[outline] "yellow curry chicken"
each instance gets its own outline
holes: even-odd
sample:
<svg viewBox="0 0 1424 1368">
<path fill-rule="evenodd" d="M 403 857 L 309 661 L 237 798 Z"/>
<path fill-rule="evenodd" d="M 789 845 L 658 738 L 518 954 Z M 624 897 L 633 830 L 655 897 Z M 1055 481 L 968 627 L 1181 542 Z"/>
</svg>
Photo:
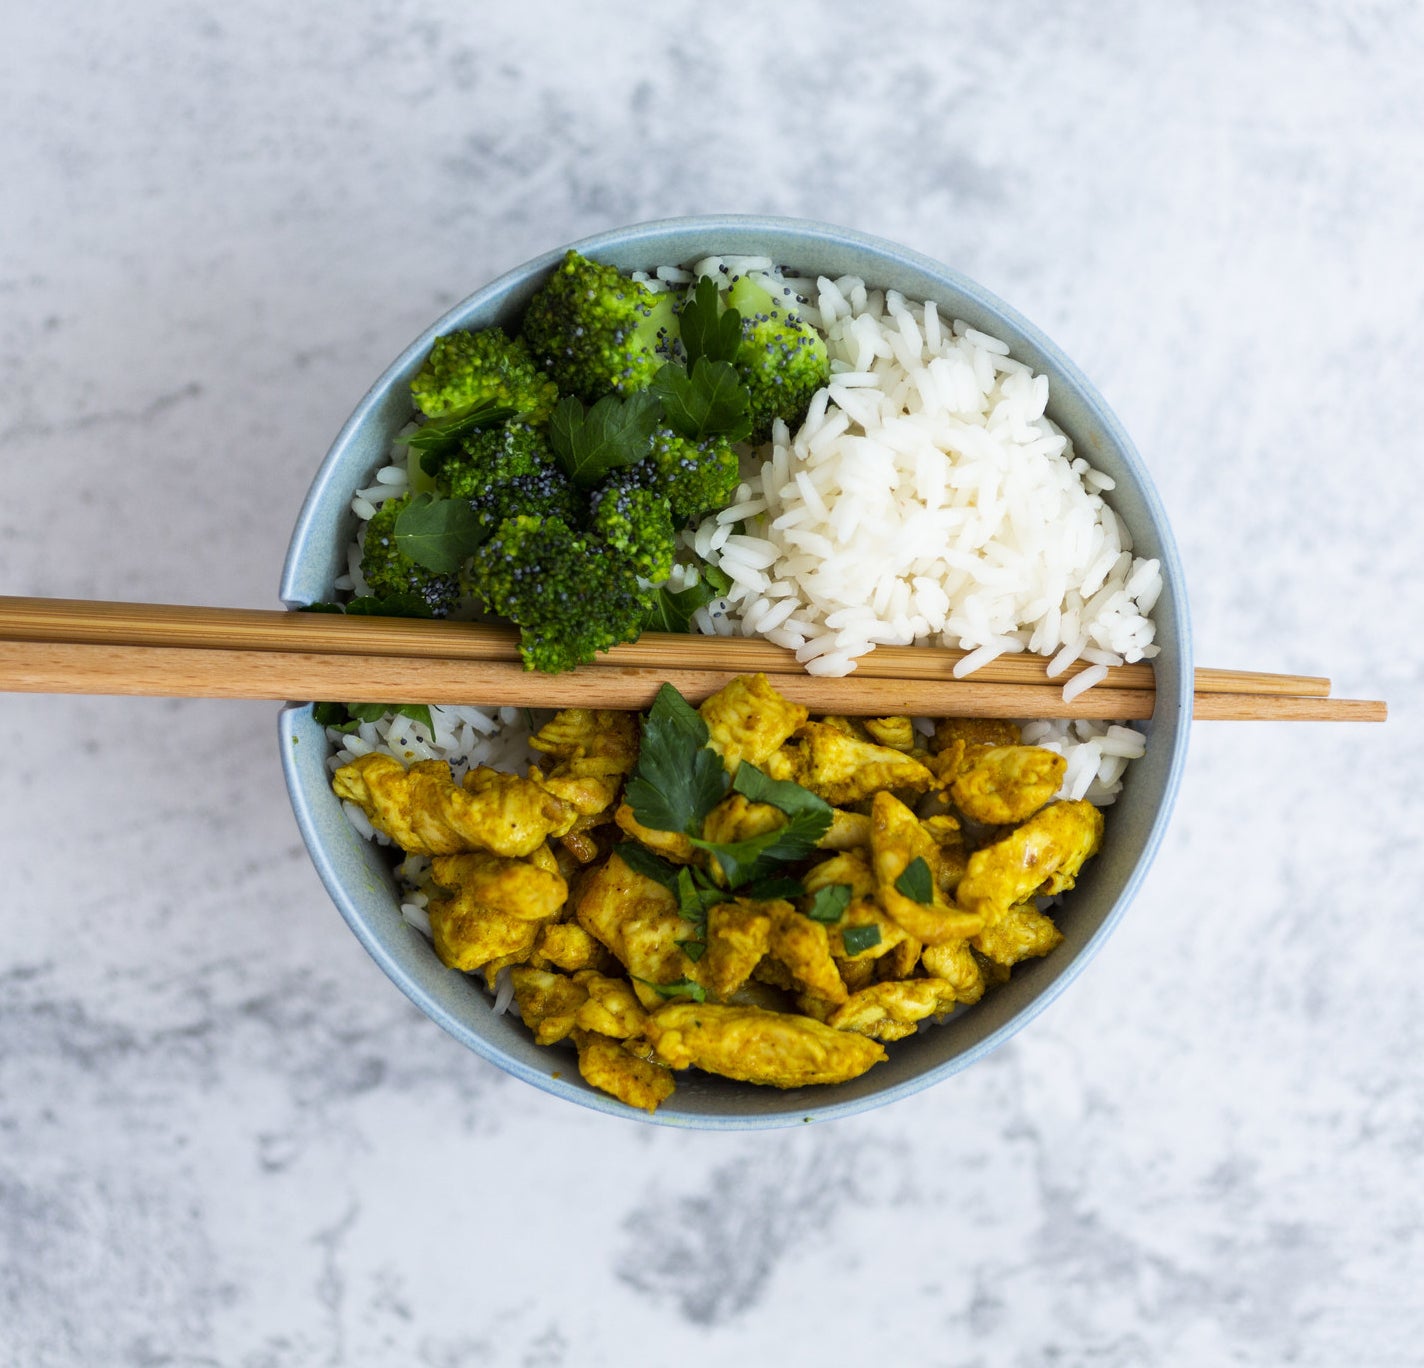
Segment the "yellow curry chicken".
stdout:
<svg viewBox="0 0 1424 1368">
<path fill-rule="evenodd" d="M 1066 762 L 1052 750 L 1022 745 L 1016 725 L 999 721 L 941 719 L 927 737 L 907 718 L 810 717 L 759 675 L 737 678 L 695 710 L 680 700 L 664 731 L 630 713 L 573 709 L 559 712 L 530 739 L 538 760 L 524 777 L 476 767 L 457 784 L 443 761 L 403 764 L 386 754 L 368 753 L 337 770 L 332 786 L 407 854 L 430 857 L 421 875 L 435 951 L 448 967 L 482 976 L 490 990 L 506 970 L 522 1020 L 541 1045 L 572 1041 L 584 1079 L 629 1105 L 651 1111 L 674 1092 L 676 1072 L 688 1068 L 779 1088 L 848 1082 L 886 1058 L 885 1046 L 981 998 L 1022 960 L 1050 953 L 1063 938 L 1042 905 L 1069 888 L 1102 839 L 1103 816 L 1086 801 L 1058 799 Z"/>
</svg>

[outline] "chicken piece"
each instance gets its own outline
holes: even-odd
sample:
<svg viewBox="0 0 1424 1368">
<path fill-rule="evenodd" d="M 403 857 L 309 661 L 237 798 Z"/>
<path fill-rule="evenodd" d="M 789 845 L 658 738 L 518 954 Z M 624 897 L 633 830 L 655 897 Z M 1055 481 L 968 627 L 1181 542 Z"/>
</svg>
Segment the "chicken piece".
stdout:
<svg viewBox="0 0 1424 1368">
<path fill-rule="evenodd" d="M 582 819 L 602 816 L 615 802 L 624 778 L 636 765 L 639 744 L 636 720 L 633 714 L 617 711 L 574 708 L 561 711 L 528 741 L 532 748 L 552 756 L 557 762 L 546 774 L 531 768 L 530 777 L 575 809 Z"/>
<path fill-rule="evenodd" d="M 864 741 L 872 741 L 873 739 L 860 720 L 843 715 L 827 714 L 814 719 L 822 724 L 833 727 L 857 739 Z"/>
<path fill-rule="evenodd" d="M 587 829 L 579 829 L 576 824 L 575 828 L 561 837 L 557 838 L 561 845 L 572 857 L 577 864 L 591 864 L 599 858 L 601 848 L 598 843 L 589 833 Z"/>
<path fill-rule="evenodd" d="M 980 963 L 971 951 L 968 942 L 960 940 L 925 948 L 921 957 L 921 965 L 930 976 L 945 980 L 951 984 L 958 1002 L 968 1004 L 976 1002 L 982 997 L 986 987 L 986 980 Z"/>
<path fill-rule="evenodd" d="M 911 752 L 916 746 L 916 736 L 912 719 L 907 716 L 862 719 L 864 728 L 875 743 L 903 752 Z"/>
<path fill-rule="evenodd" d="M 583 987 L 564 975 L 524 966 L 514 966 L 510 972 L 515 1001 L 525 1025 L 533 1032 L 536 1044 L 551 1045 L 567 1037 L 574 1027 L 579 1010 L 589 996 Z"/>
<path fill-rule="evenodd" d="M 648 1015 L 628 982 L 592 971 L 584 971 L 574 975 L 574 982 L 584 989 L 588 998 L 579 1009 L 576 1024 L 579 1029 L 618 1039 L 626 1039 L 641 1035 L 645 1027 Z"/>
<path fill-rule="evenodd" d="M 1061 943 L 1063 936 L 1051 919 L 1037 910 L 1030 902 L 1011 907 L 993 924 L 973 938 L 972 944 L 983 956 L 999 965 L 1009 967 L 1025 959 L 1046 955 Z"/>
<path fill-rule="evenodd" d="M 496 960 L 524 959 L 532 950 L 542 926 L 556 918 L 567 896 L 567 884 L 555 869 L 543 868 L 531 861 L 507 859 L 478 852 L 434 857 L 431 868 L 432 878 L 445 894 L 432 896 L 428 908 L 434 946 L 441 960 L 450 967 L 467 972 L 480 969 Z M 544 860 L 553 863 L 545 848 Z"/>
<path fill-rule="evenodd" d="M 678 1003 L 662 1007 L 651 1015 L 646 1032 L 660 1059 L 673 1069 L 695 1066 L 707 1072 L 747 1082 L 785 1088 L 843 1082 L 857 1077 L 887 1056 L 879 1044 L 857 1034 L 835 1030 L 803 1016 L 764 1011 L 760 1008 Z"/>
<path fill-rule="evenodd" d="M 702 835 L 703 840 L 719 844 L 729 844 L 758 836 L 786 825 L 789 819 L 787 815 L 771 804 L 751 802 L 743 794 L 734 792 L 713 807 L 705 819 Z"/>
<path fill-rule="evenodd" d="M 697 856 L 689 837 L 679 832 L 663 831 L 643 827 L 635 818 L 631 806 L 625 802 L 616 809 L 615 822 L 621 830 L 655 853 L 675 863 L 692 864 Z"/>
<path fill-rule="evenodd" d="M 672 1072 L 663 1065 L 639 1058 L 615 1041 L 603 1036 L 576 1029 L 573 1035 L 578 1054 L 578 1066 L 581 1076 L 591 1085 L 627 1104 L 651 1113 L 676 1090 Z"/>
<path fill-rule="evenodd" d="M 929 978 L 877 983 L 856 993 L 829 1018 L 828 1024 L 835 1029 L 856 1033 L 883 1041 L 892 1041 L 915 1034 L 918 1022 L 951 1011 L 958 1001 L 953 985 L 945 979 Z"/>
<path fill-rule="evenodd" d="M 357 803 L 375 826 L 409 854 L 440 855 L 482 850 L 508 857 L 526 856 L 548 838 L 569 831 L 577 814 L 573 808 L 528 779 L 483 768 L 467 773 L 463 788 L 455 785 L 446 761 L 418 761 L 408 769 L 390 755 L 371 752 L 340 768 L 333 777 L 333 789 L 339 798 Z"/>
<path fill-rule="evenodd" d="M 920 941 L 905 935 L 901 940 L 875 962 L 875 977 L 881 981 L 895 981 L 909 978 L 919 961 L 924 948 Z"/>
<path fill-rule="evenodd" d="M 867 957 L 850 959 L 836 957 L 836 965 L 848 992 L 852 994 L 868 986 L 876 981 L 876 960 Z"/>
<path fill-rule="evenodd" d="M 963 909 L 980 912 L 989 925 L 1015 905 L 1037 895 L 1051 895 L 1072 887 L 1083 862 L 1099 849 L 1103 828 L 1102 812 L 1083 800 L 1067 800 L 1050 804 L 1000 839 L 974 852 L 968 859 L 968 869 L 957 890 L 956 902 Z M 977 935 L 978 928 L 963 934 Z"/>
<path fill-rule="evenodd" d="M 770 947 L 772 919 L 766 905 L 748 900 L 739 900 L 712 907 L 707 916 L 706 950 L 699 962 L 705 986 L 716 998 L 724 1001 L 741 989 Z"/>
<path fill-rule="evenodd" d="M 967 869 L 967 863 L 971 851 L 958 820 L 948 813 L 920 818 L 922 828 L 935 842 L 938 852 L 938 862 L 935 871 L 937 885 L 946 900 L 953 900 L 958 885 Z"/>
<path fill-rule="evenodd" d="M 869 817 L 865 814 L 849 812 L 839 808 L 832 808 L 832 825 L 817 843 L 819 849 L 848 850 L 869 846 L 870 832 Z"/>
<path fill-rule="evenodd" d="M 770 954 L 786 967 L 798 988 L 834 1003 L 845 1001 L 846 989 L 833 960 L 826 926 L 807 917 L 787 902 L 777 900 L 763 904 L 771 915 Z"/>
<path fill-rule="evenodd" d="M 758 963 L 753 972 L 751 981 L 783 993 L 793 993 L 797 991 L 797 985 L 789 969 L 777 959 L 767 956 Z"/>
<path fill-rule="evenodd" d="M 796 1007 L 801 1014 L 823 1024 L 827 1022 L 841 1004 L 827 1000 L 810 993 L 803 992 L 796 995 Z"/>
<path fill-rule="evenodd" d="M 551 966 L 568 973 L 586 970 L 605 970 L 613 968 L 616 962 L 605 948 L 581 926 L 573 921 L 542 927 L 536 940 L 533 963 L 537 969 Z"/>
<path fill-rule="evenodd" d="M 677 942 L 694 940 L 697 933 L 692 923 L 681 917 L 676 896 L 663 885 L 632 870 L 615 852 L 605 863 L 587 874 L 579 885 L 575 900 L 575 913 L 579 924 L 611 951 L 630 973 L 638 999 L 651 1010 L 663 1001 L 653 985 L 665 985 L 687 979 L 701 983 L 699 968 L 684 952 Z"/>
<path fill-rule="evenodd" d="M 934 877 L 938 859 L 938 847 L 911 810 L 888 792 L 879 792 L 874 798 L 871 816 L 872 829 L 871 850 L 879 902 L 887 913 L 909 936 L 930 946 L 973 935 L 983 927 L 983 916 L 973 909 L 967 911 L 947 905 Z M 895 884 L 916 859 L 923 859 L 931 872 L 931 902 L 921 903 L 899 891 Z"/>
<path fill-rule="evenodd" d="M 966 746 L 1014 746 L 1019 744 L 1021 736 L 1020 727 L 1015 723 L 1004 720 L 981 718 L 947 718 L 936 721 L 931 748 L 934 752 L 942 752 L 959 740 Z"/>
<path fill-rule="evenodd" d="M 636 715 L 625 711 L 571 708 L 560 711 L 529 740 L 531 748 L 553 757 L 561 763 L 555 768 L 571 774 L 621 776 L 631 773 L 637 762 L 639 743 Z"/>
<path fill-rule="evenodd" d="M 1040 746 L 993 747 L 981 754 L 953 780 L 950 789 L 952 799 L 961 812 L 973 821 L 989 825 L 1017 824 L 1026 820 L 1053 798 L 1061 785 L 1067 762 L 1063 756 Z"/>
<path fill-rule="evenodd" d="M 870 796 L 877 791 L 892 788 L 921 792 L 935 784 L 935 775 L 918 761 L 892 748 L 863 742 L 823 723 L 809 722 L 779 752 L 789 777 L 833 805 L 849 804 Z"/>
<path fill-rule="evenodd" d="M 760 768 L 807 719 L 808 712 L 802 705 L 791 703 L 775 690 L 763 674 L 736 678 L 703 702 L 698 710 L 709 729 L 709 744 L 721 757 L 728 773 L 734 777 L 744 758 Z"/>
<path fill-rule="evenodd" d="M 853 973 L 862 987 L 873 975 L 873 961 L 892 952 L 907 938 L 905 932 L 883 912 L 875 900 L 876 882 L 867 853 L 857 850 L 840 853 L 815 865 L 802 879 L 809 895 L 836 883 L 851 888 L 852 899 L 839 922 L 827 925 L 829 948 L 847 988 L 853 991 L 857 985 L 851 982 L 853 966 L 865 966 L 864 970 Z M 852 956 L 846 953 L 843 937 L 846 929 L 874 926 L 879 934 L 878 939 Z"/>
<path fill-rule="evenodd" d="M 853 899 L 863 899 L 873 897 L 876 886 L 875 877 L 867 855 L 860 850 L 844 851 L 819 862 L 806 873 L 802 882 L 808 893 L 812 894 L 827 886 L 840 884 L 851 887 Z"/>
</svg>

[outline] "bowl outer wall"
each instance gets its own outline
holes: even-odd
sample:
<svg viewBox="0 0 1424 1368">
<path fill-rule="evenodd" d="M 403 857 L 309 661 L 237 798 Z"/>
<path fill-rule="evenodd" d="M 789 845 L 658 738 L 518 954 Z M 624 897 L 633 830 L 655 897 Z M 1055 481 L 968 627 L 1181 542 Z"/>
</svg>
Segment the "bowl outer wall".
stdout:
<svg viewBox="0 0 1424 1368">
<path fill-rule="evenodd" d="M 913 299 L 934 299 L 942 312 L 1007 341 L 1014 356 L 1050 377 L 1049 415 L 1069 434 L 1077 452 L 1117 481 L 1110 501 L 1131 532 L 1135 552 L 1161 561 L 1165 589 L 1154 612 L 1162 653 L 1156 661 L 1157 697 L 1146 756 L 1129 766 L 1122 796 L 1109 814 L 1103 849 L 1087 868 L 1059 918 L 1065 941 L 1051 956 L 1019 965 L 1008 983 L 948 1022 L 892 1046 L 889 1060 L 849 1084 L 784 1091 L 683 1074 L 673 1097 L 649 1118 L 583 1083 L 570 1053 L 534 1045 L 515 1013 L 494 1017 L 488 996 L 474 981 L 446 969 L 398 912 L 394 883 L 383 854 L 353 830 L 328 786 L 325 737 L 307 705 L 291 705 L 279 718 L 283 763 L 297 821 L 320 876 L 351 929 L 386 974 L 432 1019 L 474 1051 L 543 1090 L 613 1115 L 700 1129 L 761 1129 L 853 1114 L 919 1091 L 976 1061 L 1029 1022 L 1076 978 L 1119 921 L 1140 885 L 1164 835 L 1184 768 L 1192 708 L 1191 638 L 1183 573 L 1168 522 L 1150 478 L 1123 427 L 1077 367 L 1031 323 L 977 284 L 930 258 L 873 237 L 808 221 L 738 216 L 648 222 L 573 243 L 584 254 L 626 269 L 695 260 L 706 255 L 768 255 L 809 275 L 856 275 Z M 355 529 L 349 498 L 386 459 L 392 438 L 411 414 L 407 385 L 437 337 L 455 329 L 517 324 L 527 301 L 567 247 L 527 262 L 462 301 L 415 340 L 370 389 L 339 434 L 311 486 L 293 533 L 280 592 L 289 608 L 329 597 Z"/>
</svg>

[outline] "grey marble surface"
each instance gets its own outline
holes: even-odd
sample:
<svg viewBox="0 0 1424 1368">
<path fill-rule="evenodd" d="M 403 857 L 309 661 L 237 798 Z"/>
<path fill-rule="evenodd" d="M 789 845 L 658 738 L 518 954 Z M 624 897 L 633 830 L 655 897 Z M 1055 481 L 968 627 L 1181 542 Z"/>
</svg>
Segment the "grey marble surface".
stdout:
<svg viewBox="0 0 1424 1368">
<path fill-rule="evenodd" d="M 1333 673 L 1342 691 L 1388 696 L 1388 727 L 1201 726 L 1170 838 L 1132 913 L 1090 970 L 1022 1036 L 965 1075 L 883 1112 L 809 1131 L 722 1138 L 667 1132 L 557 1104 L 463 1052 L 389 987 L 324 898 L 287 810 L 268 705 L 15 697 L 0 716 L 0 1364 L 49 1365 L 525 1365 L 885 1362 L 933 1365 L 1412 1364 L 1424 1358 L 1424 1029 L 1418 884 L 1424 596 L 1418 335 L 1424 303 L 1424 21 L 1409 3 L 898 5 L 893 32 L 847 3 L 657 7 L 419 4 L 125 3 L 76 9 L 11 0 L 0 55 L 0 592 L 270 606 L 288 531 L 313 468 L 365 385 L 439 310 L 535 251 L 624 221 L 720 209 L 817 217 L 891 237 L 949 262 L 1020 307 L 1092 375 L 1148 458 L 1181 539 L 1202 662 Z"/>
</svg>

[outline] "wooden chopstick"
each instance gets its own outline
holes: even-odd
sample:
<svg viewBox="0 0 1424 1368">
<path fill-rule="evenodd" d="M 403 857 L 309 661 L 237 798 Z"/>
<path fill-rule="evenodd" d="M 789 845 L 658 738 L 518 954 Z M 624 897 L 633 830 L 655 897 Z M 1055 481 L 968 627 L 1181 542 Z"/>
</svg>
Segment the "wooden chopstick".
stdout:
<svg viewBox="0 0 1424 1368">
<path fill-rule="evenodd" d="M 0 691 L 265 699 L 334 699 L 346 702 L 476 703 L 493 706 L 646 708 L 665 681 L 696 704 L 743 671 L 726 663 L 694 670 L 599 664 L 561 675 L 540 675 L 506 660 L 454 660 L 420 657 L 0 639 Z M 1152 717 L 1156 700 L 1154 690 L 1093 688 L 1065 704 L 1060 683 L 1029 684 L 872 677 L 823 678 L 802 673 L 779 673 L 775 684 L 783 694 L 815 711 L 870 716 L 898 715 L 1089 718 L 1126 721 Z M 1385 705 L 1374 701 L 1225 693 L 1195 695 L 1194 716 L 1219 720 L 1385 720 Z"/>
<path fill-rule="evenodd" d="M 517 630 L 501 626 L 331 614 L 0 596 L 0 640 L 60 642 L 395 657 L 454 660 L 519 662 Z M 743 673 L 801 676 L 805 671 L 792 652 L 768 642 L 746 638 L 717 638 L 647 632 L 638 641 L 614 648 L 599 660 L 601 666 L 693 671 L 717 668 Z M 855 679 L 948 680 L 966 652 L 936 647 L 880 646 L 857 662 Z M 1198 668 L 1193 682 L 1196 693 L 1324 698 L 1331 692 L 1329 678 Z M 1043 657 L 1027 655 L 1002 656 L 974 673 L 974 684 L 1050 684 Z M 1094 689 L 1153 690 L 1154 678 L 1150 662 L 1109 668 L 1107 677 Z M 1080 661 L 1055 678 L 1058 688 L 1089 665 Z"/>
</svg>

